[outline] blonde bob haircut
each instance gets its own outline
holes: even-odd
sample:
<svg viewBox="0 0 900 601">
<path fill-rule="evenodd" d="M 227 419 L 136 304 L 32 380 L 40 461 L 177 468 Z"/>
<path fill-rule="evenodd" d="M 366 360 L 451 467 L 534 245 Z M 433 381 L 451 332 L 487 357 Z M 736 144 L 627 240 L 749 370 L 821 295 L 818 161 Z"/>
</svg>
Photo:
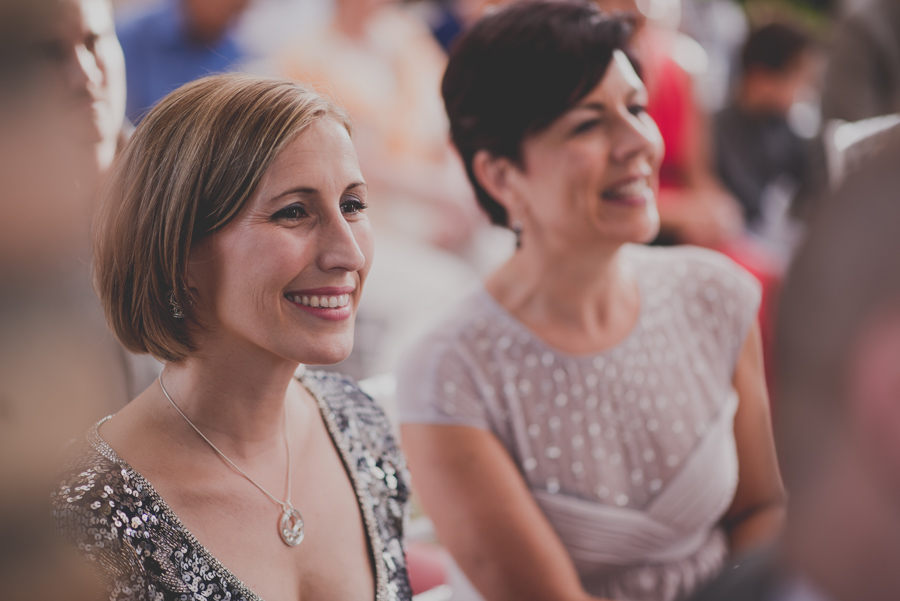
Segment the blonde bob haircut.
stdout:
<svg viewBox="0 0 900 601">
<path fill-rule="evenodd" d="M 351 130 L 347 114 L 323 98 L 292 81 L 236 74 L 210 76 L 185 85 L 165 97 L 143 120 L 115 164 L 94 229 L 95 286 L 113 331 L 127 349 L 171 362 L 180 361 L 196 352 L 190 336 L 190 327 L 202 327 L 192 309 L 187 280 L 187 264 L 192 245 L 225 226 L 240 213 L 275 158 L 290 141 L 318 119 L 331 118 Z M 186 316 L 180 319 L 173 316 L 173 298 Z"/>
</svg>

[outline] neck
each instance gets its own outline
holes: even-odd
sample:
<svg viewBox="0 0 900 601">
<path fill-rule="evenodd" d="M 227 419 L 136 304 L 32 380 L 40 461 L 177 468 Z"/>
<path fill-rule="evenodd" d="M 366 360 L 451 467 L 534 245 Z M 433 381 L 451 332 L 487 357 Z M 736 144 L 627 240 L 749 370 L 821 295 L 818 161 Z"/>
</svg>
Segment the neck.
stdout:
<svg viewBox="0 0 900 601">
<path fill-rule="evenodd" d="M 611 336 L 615 338 L 618 330 L 627 331 L 640 301 L 636 284 L 631 273 L 623 263 L 619 246 L 596 249 L 588 253 L 548 252 L 528 244 L 527 238 L 521 249 L 487 281 L 487 289 L 507 310 L 528 325 L 538 329 L 546 327 L 579 332 L 585 352 L 608 346 Z"/>
<path fill-rule="evenodd" d="M 260 448 L 282 443 L 286 405 L 298 392 L 290 386 L 297 365 L 289 362 L 276 363 L 259 361 L 255 364 L 245 356 L 192 356 L 177 364 L 167 364 L 161 376 L 165 387 L 174 402 L 196 427 L 232 459 L 253 453 Z M 160 394 L 161 402 L 167 405 L 168 401 Z M 176 414 L 174 419 L 184 419 Z"/>
<path fill-rule="evenodd" d="M 877 599 L 900 598 L 900 573 L 895 567 L 900 560 L 900 512 L 886 490 L 882 477 L 861 454 L 848 450 L 826 469 L 817 484 L 795 497 L 788 526 L 786 552 L 793 567 L 810 579 L 828 598 L 837 601 L 852 601 L 856 599 Z"/>
</svg>

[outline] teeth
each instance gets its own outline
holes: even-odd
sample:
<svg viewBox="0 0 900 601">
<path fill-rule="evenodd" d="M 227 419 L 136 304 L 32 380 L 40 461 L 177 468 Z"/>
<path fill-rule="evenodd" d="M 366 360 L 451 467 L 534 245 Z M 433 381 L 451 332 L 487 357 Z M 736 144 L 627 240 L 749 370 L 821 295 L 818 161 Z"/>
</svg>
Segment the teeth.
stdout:
<svg viewBox="0 0 900 601">
<path fill-rule="evenodd" d="M 341 308 L 347 306 L 350 301 L 350 295 L 346 294 L 337 296 L 312 296 L 288 295 L 289 299 L 296 303 L 317 308 Z"/>
<path fill-rule="evenodd" d="M 644 180 L 636 180 L 629 183 L 612 189 L 606 190 L 603 194 L 604 197 L 610 198 L 636 196 L 643 195 L 647 188 L 647 182 Z"/>
</svg>

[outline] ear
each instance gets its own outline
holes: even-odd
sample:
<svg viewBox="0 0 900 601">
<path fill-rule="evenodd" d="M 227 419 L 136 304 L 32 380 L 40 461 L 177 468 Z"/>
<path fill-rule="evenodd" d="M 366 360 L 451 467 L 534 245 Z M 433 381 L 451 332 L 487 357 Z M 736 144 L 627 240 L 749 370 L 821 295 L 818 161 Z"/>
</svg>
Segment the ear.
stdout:
<svg viewBox="0 0 900 601">
<path fill-rule="evenodd" d="M 505 157 L 496 157 L 485 150 L 478 150 L 473 158 L 473 171 L 477 181 L 494 199 L 506 209 L 511 221 L 515 212 L 515 182 L 520 170 L 511 160 Z"/>
<path fill-rule="evenodd" d="M 209 287 L 209 281 L 216 264 L 214 260 L 216 253 L 214 242 L 215 242 L 216 232 L 212 232 L 191 246 L 186 262 L 186 278 L 187 292 L 195 299 L 199 298 L 199 291 Z"/>
<path fill-rule="evenodd" d="M 880 311 L 867 323 L 854 345 L 848 378 L 849 402 L 857 424 L 866 429 L 858 434 L 869 438 L 884 459 L 890 461 L 890 469 L 900 470 L 900 307 L 887 311 Z"/>
</svg>

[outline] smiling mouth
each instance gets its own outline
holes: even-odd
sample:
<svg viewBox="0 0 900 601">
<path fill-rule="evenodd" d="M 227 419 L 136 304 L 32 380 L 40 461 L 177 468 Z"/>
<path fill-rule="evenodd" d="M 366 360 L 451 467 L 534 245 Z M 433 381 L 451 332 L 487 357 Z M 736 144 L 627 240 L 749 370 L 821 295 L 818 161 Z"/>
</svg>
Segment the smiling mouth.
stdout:
<svg viewBox="0 0 900 601">
<path fill-rule="evenodd" d="M 602 192 L 602 198 L 605 200 L 618 201 L 634 199 L 642 199 L 646 198 L 651 189 L 646 179 L 641 178 L 607 189 Z"/>
<path fill-rule="evenodd" d="M 285 298 L 297 304 L 314 308 L 333 309 L 346 307 L 350 302 L 350 294 L 345 294 L 332 296 L 322 295 L 305 295 L 285 294 Z"/>
</svg>

